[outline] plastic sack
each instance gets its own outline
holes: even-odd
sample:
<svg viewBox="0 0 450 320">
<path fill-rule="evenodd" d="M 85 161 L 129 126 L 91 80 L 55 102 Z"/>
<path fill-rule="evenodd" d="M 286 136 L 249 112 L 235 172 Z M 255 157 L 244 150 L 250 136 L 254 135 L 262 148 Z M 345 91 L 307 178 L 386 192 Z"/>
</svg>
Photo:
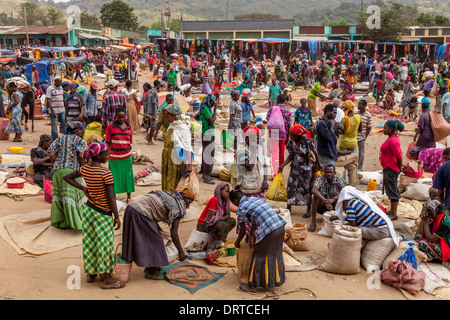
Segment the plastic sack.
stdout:
<svg viewBox="0 0 450 320">
<path fill-rule="evenodd" d="M 45 177 L 44 176 L 43 181 L 44 197 L 45 201 L 51 204 L 52 202 L 53 189 L 53 185 L 51 181 Z"/>
<path fill-rule="evenodd" d="M 416 143 L 414 141 L 412 142 L 408 145 L 407 153 L 406 151 L 406 156 L 409 160 L 413 160 L 413 159 L 410 155 L 410 153 L 409 155 L 411 149 L 414 147 L 416 147 Z"/>
<path fill-rule="evenodd" d="M 397 259 L 400 261 L 405 261 L 409 263 L 411 263 L 412 267 L 417 270 L 417 262 L 414 251 L 411 244 L 410 243 L 410 247 Z"/>
<path fill-rule="evenodd" d="M 273 201 L 277 201 L 286 202 L 287 200 L 287 192 L 282 175 L 282 174 L 278 172 L 275 176 L 269 188 L 266 193 L 266 198 Z"/>
<path fill-rule="evenodd" d="M 285 125 L 282 113 L 281 112 L 280 106 L 273 106 L 272 108 L 272 112 L 270 118 L 267 123 L 267 127 L 269 130 L 273 130 L 277 129 L 281 132 L 285 132 Z"/>
<path fill-rule="evenodd" d="M 124 283 L 128 282 L 131 270 L 132 264 L 132 262 L 128 261 L 123 258 L 121 254 L 117 254 L 117 250 L 120 245 L 121 247 L 121 243 L 116 247 L 115 260 L 115 268 L 114 279 L 116 279 Z"/>
<path fill-rule="evenodd" d="M 231 148 L 234 146 L 234 142 L 235 138 L 233 132 L 230 130 L 223 130 L 222 132 L 221 139 L 221 143 L 224 148 Z"/>
<path fill-rule="evenodd" d="M 187 251 L 194 252 L 199 251 L 203 251 L 206 247 L 209 241 L 210 237 L 209 233 L 201 232 L 195 229 L 193 229 L 191 233 L 189 238 L 184 247 Z"/>
</svg>

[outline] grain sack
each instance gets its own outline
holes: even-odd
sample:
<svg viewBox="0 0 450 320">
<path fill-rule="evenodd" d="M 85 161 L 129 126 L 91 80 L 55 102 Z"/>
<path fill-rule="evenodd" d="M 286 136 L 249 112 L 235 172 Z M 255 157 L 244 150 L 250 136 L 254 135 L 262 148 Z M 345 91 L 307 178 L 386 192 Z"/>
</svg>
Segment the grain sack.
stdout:
<svg viewBox="0 0 450 320">
<path fill-rule="evenodd" d="M 429 193 L 430 185 L 418 183 L 411 183 L 410 185 L 406 187 L 406 192 L 402 193 L 402 197 L 403 197 L 420 201 L 425 201 L 429 200 Z"/>
<path fill-rule="evenodd" d="M 337 225 L 335 229 L 329 248 L 326 259 L 319 269 L 326 272 L 341 274 L 355 274 L 360 272 L 360 264 L 362 240 L 360 228 L 343 225 Z"/>
<path fill-rule="evenodd" d="M 191 233 L 189 238 L 184 247 L 187 251 L 194 252 L 199 251 L 203 251 L 206 247 L 208 243 L 210 238 L 209 233 L 201 232 L 195 229 L 193 229 Z"/>
<path fill-rule="evenodd" d="M 359 179 L 359 183 L 367 185 L 370 179 L 375 180 L 376 180 L 378 185 L 382 183 L 383 179 L 383 174 L 381 171 L 371 172 L 366 172 L 362 171 L 364 172 L 359 172 L 359 175 L 360 173 L 362 177 Z"/>
<path fill-rule="evenodd" d="M 375 266 L 381 268 L 383 262 L 387 256 L 391 253 L 395 246 L 395 244 L 391 237 L 377 240 L 371 240 L 367 241 L 364 247 L 361 252 L 361 263 L 365 270 L 368 270 L 368 266 Z"/>
<path fill-rule="evenodd" d="M 241 243 L 240 247 L 236 252 L 236 256 L 238 271 L 238 276 L 239 280 L 242 285 L 247 285 L 248 283 L 248 279 L 250 272 L 251 259 L 253 251 L 253 247 L 251 247 L 247 244 L 245 243 Z"/>
<path fill-rule="evenodd" d="M 415 242 L 404 239 L 400 242 L 398 247 L 394 248 L 390 254 L 384 259 L 382 267 L 387 268 L 389 264 L 390 261 L 397 260 L 406 252 L 406 250 L 410 248 L 410 244 L 412 246 L 416 259 L 418 265 L 427 257 L 426 254 L 420 251 L 415 243 Z"/>
<path fill-rule="evenodd" d="M 316 234 L 323 236 L 331 238 L 333 236 L 335 227 L 342 224 L 342 222 L 338 219 L 330 222 L 329 220 L 332 216 L 336 216 L 336 211 L 328 211 L 323 214 L 324 218 L 324 221 L 322 225 L 322 229 Z"/>
<path fill-rule="evenodd" d="M 287 234 L 288 232 L 288 238 L 286 241 L 286 245 L 287 243 L 288 247 L 295 251 L 305 251 L 309 250 L 309 246 L 306 239 L 307 235 L 307 228 L 306 224 L 300 223 L 295 223 L 292 227 L 288 229 Z"/>
</svg>

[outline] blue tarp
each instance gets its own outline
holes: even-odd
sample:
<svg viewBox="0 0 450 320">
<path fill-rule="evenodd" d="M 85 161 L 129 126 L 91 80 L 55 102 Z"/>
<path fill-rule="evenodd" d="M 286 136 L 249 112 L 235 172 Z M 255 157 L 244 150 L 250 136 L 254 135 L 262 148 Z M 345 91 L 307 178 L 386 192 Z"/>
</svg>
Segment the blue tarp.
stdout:
<svg viewBox="0 0 450 320">
<path fill-rule="evenodd" d="M 31 85 L 31 65 L 35 65 L 37 70 L 39 74 L 39 83 L 43 83 L 46 81 L 52 81 L 50 76 L 48 72 L 48 68 L 51 67 L 49 61 L 39 61 L 33 64 L 29 64 L 25 65 L 25 68 L 24 73 L 27 78 L 27 80 Z"/>
<path fill-rule="evenodd" d="M 34 49 L 41 49 L 51 51 L 72 51 L 79 50 L 78 48 L 70 46 L 66 47 L 56 47 L 45 46 L 41 47 L 33 48 Z"/>
</svg>

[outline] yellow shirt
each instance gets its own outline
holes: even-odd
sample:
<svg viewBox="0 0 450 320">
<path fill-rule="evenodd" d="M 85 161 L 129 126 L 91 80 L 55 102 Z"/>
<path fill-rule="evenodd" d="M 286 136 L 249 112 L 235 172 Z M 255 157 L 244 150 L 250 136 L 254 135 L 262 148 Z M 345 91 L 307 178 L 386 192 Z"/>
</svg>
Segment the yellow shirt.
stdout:
<svg viewBox="0 0 450 320">
<path fill-rule="evenodd" d="M 350 128 L 349 132 L 344 133 L 341 137 L 339 145 L 339 149 L 349 149 L 356 148 L 358 147 L 357 142 L 357 138 L 358 130 L 361 124 L 362 120 L 360 115 L 356 114 L 355 114 L 349 118 L 350 120 Z M 342 124 L 345 129 L 346 126 L 346 121 L 345 116 L 341 121 Z"/>
</svg>

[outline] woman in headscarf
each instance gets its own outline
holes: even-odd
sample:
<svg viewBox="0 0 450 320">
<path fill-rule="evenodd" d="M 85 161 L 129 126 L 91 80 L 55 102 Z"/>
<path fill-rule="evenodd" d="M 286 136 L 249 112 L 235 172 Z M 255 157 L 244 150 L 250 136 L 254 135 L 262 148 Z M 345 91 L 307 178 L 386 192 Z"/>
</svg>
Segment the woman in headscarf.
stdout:
<svg viewBox="0 0 450 320">
<path fill-rule="evenodd" d="M 113 67 L 114 69 L 114 79 L 120 82 L 122 82 L 124 81 L 124 77 L 122 67 L 121 60 L 117 60 Z"/>
<path fill-rule="evenodd" d="M 432 173 L 433 175 L 433 180 L 434 182 L 435 175 L 440 166 L 445 163 L 447 157 L 443 155 L 444 148 L 431 148 L 423 149 L 417 146 L 410 149 L 409 154 L 412 159 L 421 163 L 425 172 Z"/>
<path fill-rule="evenodd" d="M 114 182 L 111 171 L 101 165 L 108 161 L 108 147 L 105 143 L 94 142 L 89 147 L 83 156 L 91 160 L 88 164 L 68 173 L 64 175 L 65 182 L 73 188 L 83 193 L 88 199 L 85 204 L 80 205 L 80 210 L 82 214 L 83 253 L 84 271 L 87 274 L 87 283 L 93 283 L 98 273 L 103 281 L 102 289 L 113 289 L 126 287 L 124 283 L 113 278 L 113 274 L 115 270 L 114 241 L 114 230 L 120 229 L 120 221 L 114 193 Z M 85 185 L 82 185 L 78 180 L 83 178 Z"/>
<path fill-rule="evenodd" d="M 354 100 L 353 88 L 352 84 L 348 78 L 347 77 L 342 85 L 342 93 L 341 100 L 344 102 L 348 100 Z"/>
<path fill-rule="evenodd" d="M 443 97 L 448 91 L 448 79 L 444 79 L 443 78 L 442 83 L 439 87 L 439 90 L 437 96 L 436 94 L 436 98 L 435 111 L 439 113 L 443 114 L 442 105 L 442 101 Z"/>
<path fill-rule="evenodd" d="M 311 133 L 300 124 L 296 124 L 290 128 L 290 138 L 286 146 L 289 153 L 288 159 L 282 163 L 277 171 L 282 173 L 284 168 L 287 164 L 291 163 L 291 169 L 287 185 L 287 209 L 291 210 L 292 205 L 297 206 L 307 206 L 307 214 L 310 213 L 312 200 L 311 190 L 313 178 L 313 165 L 318 162 L 319 157 L 311 139 Z M 320 163 L 318 167 L 323 167 Z"/>
<path fill-rule="evenodd" d="M 177 105 L 171 104 L 159 112 L 164 112 L 165 117 L 169 124 L 164 140 L 164 147 L 162 153 L 162 163 L 161 169 L 162 181 L 162 190 L 174 192 L 182 176 L 188 176 L 192 171 L 192 157 L 191 132 L 189 128 L 181 119 L 182 110 Z"/>
<path fill-rule="evenodd" d="M 174 192 L 156 190 L 140 196 L 128 205 L 125 210 L 123 224 L 122 249 L 122 257 L 128 261 L 133 261 L 137 266 L 145 268 L 145 278 L 156 280 L 163 280 L 164 276 L 160 272 L 160 267 L 169 265 L 167 254 L 165 248 L 165 239 L 170 239 L 178 250 L 178 258 L 181 262 L 186 259 L 186 254 L 183 249 L 178 232 L 180 221 L 186 214 L 186 210 L 194 200 L 194 195 L 192 191 L 188 186 Z M 159 224 L 161 221 L 170 227 L 170 236 L 163 230 Z"/>
<path fill-rule="evenodd" d="M 33 177 L 34 183 L 38 184 L 43 189 L 43 181 L 44 177 L 51 180 L 53 175 L 51 173 L 53 166 L 48 150 L 53 141 L 52 136 L 45 134 L 40 136 L 38 147 L 31 149 L 30 157 L 33 165 L 34 176 Z"/>
<path fill-rule="evenodd" d="M 209 84 L 209 79 L 207 69 L 203 69 L 202 80 L 202 93 L 206 94 L 208 95 L 212 93 L 212 91 Z"/>
<path fill-rule="evenodd" d="M 397 135 L 397 131 L 404 131 L 404 124 L 398 120 L 388 120 L 384 125 L 383 133 L 389 137 L 382 145 L 381 144 L 379 157 L 381 165 L 383 169 L 383 193 L 385 192 L 390 201 L 391 208 L 389 214 L 389 218 L 392 220 L 398 220 L 397 211 L 398 205 L 401 195 L 397 185 L 398 177 L 402 167 L 402 153 L 400 140 Z"/>
<path fill-rule="evenodd" d="M 430 200 L 424 207 L 420 215 L 421 221 L 416 233 L 415 240 L 418 244 L 418 249 L 426 253 L 429 260 L 438 260 L 444 263 L 450 259 L 450 220 L 444 209 L 444 205 L 437 200 Z"/>
<path fill-rule="evenodd" d="M 231 217 L 229 193 L 230 191 L 230 186 L 224 182 L 220 182 L 216 187 L 214 191 L 214 195 L 208 202 L 197 222 L 197 230 L 201 232 L 209 233 L 210 237 L 206 250 L 206 254 L 212 254 L 220 242 L 225 242 L 229 232 L 236 226 L 236 220 Z"/>
<path fill-rule="evenodd" d="M 21 125 L 21 121 L 23 112 L 22 107 L 22 103 L 23 95 L 14 82 L 8 83 L 7 89 L 10 95 L 10 103 L 6 110 L 6 114 L 10 113 L 11 115 L 10 122 L 5 130 L 6 133 L 15 133 L 15 136 L 12 142 L 22 142 L 22 136 L 23 130 Z"/>
<path fill-rule="evenodd" d="M 66 117 L 66 122 L 79 122 L 84 124 L 84 119 L 85 103 L 83 97 L 81 93 L 77 92 L 78 84 L 74 83 L 69 85 L 69 93 L 67 97 L 64 102 L 66 111 L 65 115 Z"/>
<path fill-rule="evenodd" d="M 82 138 L 84 134 L 84 128 L 81 124 L 68 123 L 66 134 L 58 137 L 51 145 L 48 150 L 51 159 L 53 163 L 53 198 L 51 208 L 51 226 L 59 228 L 71 228 L 77 230 L 82 230 L 81 212 L 80 209 L 83 202 L 83 192 L 65 182 L 63 178 L 66 174 L 78 169 L 85 164 L 84 153 L 87 148 L 86 142 Z M 77 182 L 82 183 L 79 177 Z"/>
<path fill-rule="evenodd" d="M 139 103 L 137 99 L 137 91 L 133 88 L 132 87 L 132 81 L 127 79 L 126 83 L 126 87 L 122 89 L 121 93 L 125 95 L 126 99 L 127 106 L 126 108 L 127 112 L 128 122 L 131 126 L 132 130 L 135 131 L 139 130 L 141 126 L 140 125 L 138 116 L 140 110 L 138 110 Z"/>
</svg>

